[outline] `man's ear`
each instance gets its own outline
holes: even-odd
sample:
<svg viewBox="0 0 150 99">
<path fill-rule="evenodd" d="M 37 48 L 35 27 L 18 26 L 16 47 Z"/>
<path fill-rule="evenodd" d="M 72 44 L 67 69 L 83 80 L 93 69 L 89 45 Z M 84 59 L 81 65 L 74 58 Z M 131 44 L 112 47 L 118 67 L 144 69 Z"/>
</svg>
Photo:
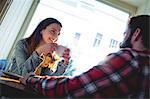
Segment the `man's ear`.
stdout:
<svg viewBox="0 0 150 99">
<path fill-rule="evenodd" d="M 137 28 L 134 33 L 133 35 L 135 39 L 136 42 L 140 37 L 141 35 L 140 31 L 141 33 L 141 29 L 139 28 Z"/>
</svg>

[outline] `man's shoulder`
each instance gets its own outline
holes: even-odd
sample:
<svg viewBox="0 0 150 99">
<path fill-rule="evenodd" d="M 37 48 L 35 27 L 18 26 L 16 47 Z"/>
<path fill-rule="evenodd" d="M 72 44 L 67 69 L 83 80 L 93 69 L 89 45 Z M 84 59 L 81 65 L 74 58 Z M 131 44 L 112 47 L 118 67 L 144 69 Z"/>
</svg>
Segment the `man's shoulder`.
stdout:
<svg viewBox="0 0 150 99">
<path fill-rule="evenodd" d="M 118 51 L 113 53 L 108 54 L 108 56 L 106 57 L 113 58 L 117 58 L 115 57 L 122 58 L 126 58 L 130 59 L 134 56 L 131 54 L 135 53 L 133 51 L 133 49 L 129 48 L 123 48 Z"/>
<path fill-rule="evenodd" d="M 110 53 L 109 55 L 108 53 L 108 56 L 114 54 L 118 55 L 119 54 L 128 53 L 133 51 L 133 49 L 129 48 L 121 48 L 119 51 Z"/>
<path fill-rule="evenodd" d="M 116 54 L 119 56 L 124 56 L 122 57 L 126 56 L 124 57 L 136 58 L 140 56 L 141 54 L 141 53 L 131 48 L 123 48 L 119 50 Z"/>
<path fill-rule="evenodd" d="M 133 51 L 133 49 L 131 48 L 121 48 L 120 51 Z"/>
</svg>

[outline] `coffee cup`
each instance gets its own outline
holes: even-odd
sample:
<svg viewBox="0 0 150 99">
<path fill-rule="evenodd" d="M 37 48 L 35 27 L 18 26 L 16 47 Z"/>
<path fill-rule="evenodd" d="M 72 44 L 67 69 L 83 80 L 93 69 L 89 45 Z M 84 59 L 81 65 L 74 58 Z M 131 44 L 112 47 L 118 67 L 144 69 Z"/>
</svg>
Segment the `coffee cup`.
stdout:
<svg viewBox="0 0 150 99">
<path fill-rule="evenodd" d="M 63 55 L 63 54 L 67 48 L 67 47 L 60 45 L 59 44 L 55 52 L 58 56 L 62 57 Z"/>
</svg>

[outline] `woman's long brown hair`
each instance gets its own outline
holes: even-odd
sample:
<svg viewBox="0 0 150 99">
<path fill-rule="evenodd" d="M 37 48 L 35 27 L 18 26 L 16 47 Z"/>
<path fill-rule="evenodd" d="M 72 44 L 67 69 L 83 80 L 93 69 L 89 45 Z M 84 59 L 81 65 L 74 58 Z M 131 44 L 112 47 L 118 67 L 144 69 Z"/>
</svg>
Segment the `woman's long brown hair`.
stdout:
<svg viewBox="0 0 150 99">
<path fill-rule="evenodd" d="M 49 25 L 53 23 L 57 23 L 58 24 L 62 27 L 62 25 L 57 19 L 53 18 L 47 18 L 45 19 L 38 24 L 38 25 L 34 31 L 31 35 L 30 37 L 26 38 L 26 40 L 29 46 L 27 46 L 28 51 L 29 53 L 29 57 L 31 55 L 38 45 L 42 39 L 42 36 L 40 32 L 44 29 Z"/>
</svg>

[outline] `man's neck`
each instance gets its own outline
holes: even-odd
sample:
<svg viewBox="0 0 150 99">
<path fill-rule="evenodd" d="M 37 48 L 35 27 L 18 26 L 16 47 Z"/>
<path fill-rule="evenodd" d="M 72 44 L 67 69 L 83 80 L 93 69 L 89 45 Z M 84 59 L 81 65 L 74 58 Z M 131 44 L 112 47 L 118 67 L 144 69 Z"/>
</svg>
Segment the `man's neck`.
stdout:
<svg viewBox="0 0 150 99">
<path fill-rule="evenodd" d="M 142 52 L 150 53 L 150 50 L 146 49 L 148 48 L 142 47 L 133 47 L 132 49 L 137 51 Z"/>
</svg>

